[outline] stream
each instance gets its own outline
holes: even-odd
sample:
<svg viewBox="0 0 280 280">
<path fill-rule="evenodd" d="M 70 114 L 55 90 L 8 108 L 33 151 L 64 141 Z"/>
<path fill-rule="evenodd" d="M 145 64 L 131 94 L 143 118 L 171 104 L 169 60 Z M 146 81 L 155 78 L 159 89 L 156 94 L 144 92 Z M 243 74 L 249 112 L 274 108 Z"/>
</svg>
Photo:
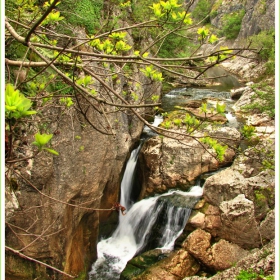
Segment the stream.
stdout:
<svg viewBox="0 0 280 280">
<path fill-rule="evenodd" d="M 119 214 L 119 222 L 117 227 L 112 236 L 106 239 L 101 239 L 97 245 L 98 257 L 89 274 L 89 280 L 118 280 L 128 261 L 137 255 L 146 251 L 157 248 L 164 250 L 172 250 L 175 242 L 182 232 L 187 222 L 193 207 L 202 195 L 203 189 L 199 186 L 194 186 L 187 192 L 177 190 L 173 190 L 164 194 L 144 199 L 135 203 L 132 199 L 134 175 L 139 153 L 143 144 L 144 139 L 142 139 L 138 147 L 133 150 L 127 163 L 121 184 L 121 197 L 120 204 L 127 208 L 127 215 Z M 214 88 L 184 88 L 182 89 L 175 89 L 164 95 L 162 102 L 164 111 L 171 111 L 176 106 L 184 104 L 188 99 L 197 100 L 213 98 L 225 102 L 227 106 L 227 112 L 226 116 L 228 120 L 227 126 L 237 127 L 238 123 L 233 114 L 232 105 L 234 104 L 230 97 L 230 93 L 226 91 L 220 91 Z M 162 120 L 162 116 L 156 116 L 153 125 L 158 126 Z M 147 127 L 145 127 L 143 133 L 152 136 L 156 134 Z"/>
</svg>

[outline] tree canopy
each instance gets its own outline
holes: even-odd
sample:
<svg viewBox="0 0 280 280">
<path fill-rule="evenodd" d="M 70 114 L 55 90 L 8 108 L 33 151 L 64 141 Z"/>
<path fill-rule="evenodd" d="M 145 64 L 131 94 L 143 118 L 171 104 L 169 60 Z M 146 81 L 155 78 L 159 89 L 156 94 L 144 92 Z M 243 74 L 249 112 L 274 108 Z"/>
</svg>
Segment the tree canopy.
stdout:
<svg viewBox="0 0 280 280">
<path fill-rule="evenodd" d="M 135 115 L 142 122 L 152 127 L 138 108 L 154 108 L 155 113 L 160 105 L 160 95 L 144 93 L 141 89 L 145 83 L 156 83 L 160 85 L 168 75 L 180 76 L 191 79 L 200 79 L 208 69 L 226 60 L 241 54 L 245 48 L 229 49 L 224 47 L 205 56 L 198 53 L 203 44 L 214 44 L 219 38 L 208 29 L 193 21 L 189 9 L 193 1 L 186 4 L 182 1 L 173 0 L 156 2 L 146 1 L 143 9 L 143 3 L 116 1 L 69 1 L 6 0 L 5 36 L 6 50 L 5 56 L 6 68 L 6 102 L 7 162 L 14 161 L 13 148 L 14 135 L 16 125 L 32 115 L 38 123 L 40 117 L 37 111 L 42 111 L 47 107 L 56 106 L 75 107 L 92 127 L 101 133 L 108 135 L 115 135 L 112 123 L 107 119 L 105 111 L 121 111 Z M 93 122 L 86 115 L 90 108 L 97 112 L 99 121 Z M 42 136 L 38 128 L 35 144 L 40 150 L 50 142 L 48 140 L 38 144 L 38 135 Z M 124 79 L 128 86 L 126 91 L 118 92 L 117 87 Z M 141 72 L 144 80 L 134 80 L 132 72 Z M 163 135 L 171 135 L 167 129 L 151 127 Z M 89 104 L 86 109 L 81 105 L 81 97 Z M 53 149 L 45 148 L 48 152 L 56 153 Z M 195 123 L 192 132 L 201 124 Z M 184 136 L 192 136 L 188 130 Z M 52 138 L 45 135 L 47 140 Z M 207 108 L 201 110 L 206 112 Z"/>
</svg>

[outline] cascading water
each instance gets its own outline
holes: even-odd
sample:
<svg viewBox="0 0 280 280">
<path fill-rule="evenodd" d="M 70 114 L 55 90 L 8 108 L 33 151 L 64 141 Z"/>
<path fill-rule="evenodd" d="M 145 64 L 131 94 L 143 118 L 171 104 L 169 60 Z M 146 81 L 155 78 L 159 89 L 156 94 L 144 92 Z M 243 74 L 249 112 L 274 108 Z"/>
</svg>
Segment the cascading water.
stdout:
<svg viewBox="0 0 280 280">
<path fill-rule="evenodd" d="M 133 150 L 129 159 L 127 163 L 126 167 L 121 184 L 121 194 L 120 205 L 125 206 L 128 211 L 133 203 L 132 199 L 131 201 L 131 196 L 133 188 L 133 182 L 135 170 L 140 149 L 141 149 L 143 141 L 141 141 L 139 146 L 134 150 Z"/>
<path fill-rule="evenodd" d="M 102 240 L 97 244 L 98 256 L 97 260 L 93 265 L 89 275 L 90 280 L 112 280 L 119 279 L 120 274 L 125 267 L 128 261 L 144 249 L 152 249 L 157 247 L 165 249 L 172 249 L 175 241 L 183 230 L 190 214 L 192 208 L 202 194 L 202 188 L 198 186 L 193 187 L 190 192 L 174 191 L 161 195 L 144 199 L 132 205 L 131 196 L 133 184 L 133 176 L 139 152 L 142 145 L 141 143 L 138 148 L 133 151 L 128 161 L 121 185 L 121 199 L 120 204 L 125 206 L 128 210 L 125 216 L 120 214 L 118 227 L 110 238 Z"/>
<path fill-rule="evenodd" d="M 112 280 L 119 279 L 120 274 L 125 267 L 127 262 L 146 247 L 151 239 L 150 244 L 146 249 L 158 248 L 173 250 L 174 243 L 177 238 L 182 232 L 185 226 L 194 205 L 202 194 L 202 188 L 198 186 L 194 186 L 189 192 L 175 191 L 158 196 L 142 200 L 134 204 L 125 216 L 120 216 L 119 224 L 116 230 L 110 238 L 102 240 L 98 243 L 98 260 L 93 264 L 91 272 L 89 274 L 91 280 L 95 279 L 102 280 Z M 182 202 L 186 204 L 183 208 L 172 204 L 172 199 L 168 202 L 167 197 L 181 197 Z M 159 216 L 162 221 L 161 225 L 157 229 Z"/>
</svg>

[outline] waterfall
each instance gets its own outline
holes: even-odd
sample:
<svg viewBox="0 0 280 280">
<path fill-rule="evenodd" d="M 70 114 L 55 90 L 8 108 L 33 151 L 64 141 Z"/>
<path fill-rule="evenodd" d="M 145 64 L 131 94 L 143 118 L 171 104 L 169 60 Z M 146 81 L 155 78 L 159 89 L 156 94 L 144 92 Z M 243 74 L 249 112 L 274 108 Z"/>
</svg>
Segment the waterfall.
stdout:
<svg viewBox="0 0 280 280">
<path fill-rule="evenodd" d="M 120 204 L 125 207 L 128 211 L 130 209 L 133 202 L 131 199 L 131 196 L 133 188 L 133 181 L 135 172 L 135 168 L 137 163 L 139 152 L 142 146 L 143 141 L 141 141 L 139 146 L 135 149 L 133 150 L 129 159 L 126 165 L 126 167 L 121 184 L 121 195 Z"/>
<path fill-rule="evenodd" d="M 152 124 L 153 126 L 158 127 L 159 124 L 163 122 L 163 117 L 160 115 L 156 115 L 154 119 L 154 122 Z M 148 137 L 151 137 L 157 134 L 149 128 L 149 127 L 145 125 L 143 131 L 143 133 L 148 135 Z"/>
<path fill-rule="evenodd" d="M 93 264 L 92 269 L 89 274 L 91 280 L 114 280 L 119 279 L 120 274 L 125 267 L 128 261 L 144 249 L 152 249 L 156 248 L 169 249 L 173 249 L 174 243 L 178 236 L 182 233 L 193 207 L 202 194 L 202 188 L 198 186 L 194 186 L 189 192 L 175 191 L 141 200 L 132 206 L 125 216 L 120 215 L 120 219 L 118 227 L 110 238 L 101 240 L 97 245 L 98 255 L 97 261 Z M 180 204 L 184 204 L 182 208 L 178 203 L 178 198 Z M 159 219 L 162 221 L 160 224 Z"/>
<path fill-rule="evenodd" d="M 89 273 L 89 280 L 117 280 L 129 260 L 137 254 L 146 250 L 157 248 L 168 249 L 173 249 L 174 243 L 178 236 L 182 233 L 191 212 L 191 210 L 202 194 L 202 188 L 199 186 L 193 186 L 189 192 L 184 192 L 176 190 L 160 195 L 144 199 L 134 204 L 131 198 L 133 190 L 133 179 L 138 157 L 143 141 L 141 141 L 140 145 L 132 152 L 127 164 L 121 184 L 121 197 L 120 204 L 127 208 L 127 215 L 119 215 L 119 225 L 111 237 L 100 241 L 97 246 L 98 256 L 96 262 L 92 265 L 92 269 Z M 152 125 L 157 126 L 163 120 L 158 116 Z M 149 136 L 150 134 L 146 131 Z"/>
<path fill-rule="evenodd" d="M 235 116 L 233 116 L 231 112 L 229 112 L 225 114 L 228 121 L 228 125 L 231 127 L 233 127 L 237 128 L 239 125 L 239 124 Z"/>
</svg>

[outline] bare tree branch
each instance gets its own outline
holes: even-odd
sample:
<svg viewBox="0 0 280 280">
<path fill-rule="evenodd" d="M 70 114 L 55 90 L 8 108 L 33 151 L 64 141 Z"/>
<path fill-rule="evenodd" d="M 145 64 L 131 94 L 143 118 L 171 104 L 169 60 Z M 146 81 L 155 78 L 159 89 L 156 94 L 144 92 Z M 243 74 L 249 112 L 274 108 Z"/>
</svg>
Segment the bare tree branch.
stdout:
<svg viewBox="0 0 280 280">
<path fill-rule="evenodd" d="M 57 268 L 45 263 L 30 257 L 22 253 L 18 250 L 16 250 L 8 246 L 5 246 L 5 250 L 11 251 L 13 253 L 17 255 L 22 258 L 32 261 L 49 268 L 53 270 L 58 272 L 59 273 L 74 279 L 76 276 L 71 275 L 62 271 L 58 269 Z"/>
</svg>

